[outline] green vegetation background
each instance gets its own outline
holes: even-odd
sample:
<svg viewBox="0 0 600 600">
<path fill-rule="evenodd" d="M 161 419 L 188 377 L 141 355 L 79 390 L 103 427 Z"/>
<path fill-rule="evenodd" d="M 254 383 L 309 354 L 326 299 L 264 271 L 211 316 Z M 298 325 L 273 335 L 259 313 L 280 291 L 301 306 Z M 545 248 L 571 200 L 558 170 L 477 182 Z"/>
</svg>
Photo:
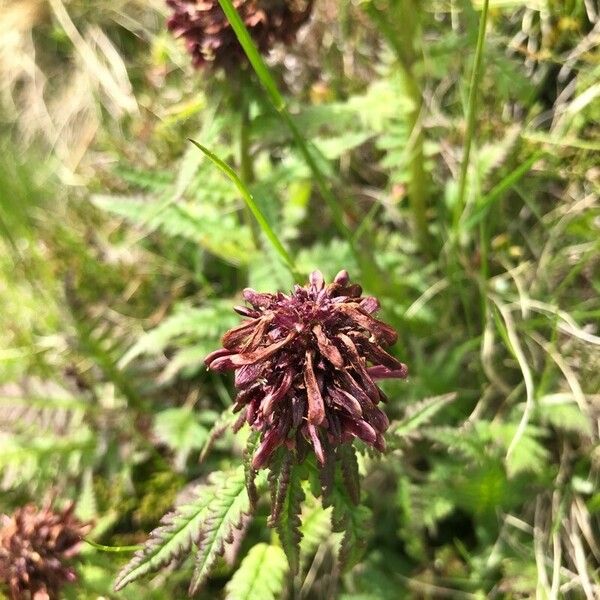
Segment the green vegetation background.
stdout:
<svg viewBox="0 0 600 600">
<path fill-rule="evenodd" d="M 240 463 L 242 443 L 227 433 L 201 462 L 198 457 L 231 403 L 231 379 L 206 373 L 201 360 L 238 319 L 231 310 L 246 285 L 262 290 L 289 289 L 293 280 L 247 213 L 238 191 L 186 138 L 196 139 L 237 169 L 303 274 L 319 267 L 329 278 L 344 267 L 382 300 L 383 314 L 401 334 L 394 353 L 410 367 L 410 381 L 389 383 L 389 454 L 364 469 L 364 503 L 373 513 L 364 559 L 350 573 L 338 577 L 327 511 L 306 501 L 300 575 L 290 584 L 262 507 L 237 552 L 227 552 L 199 598 L 250 598 L 246 582 L 260 572 L 265 586 L 252 597 L 373 599 L 420 598 L 597 598 L 600 593 L 599 419 L 600 415 L 600 164 L 599 6 L 592 0 L 491 1 L 471 156 L 461 190 L 461 161 L 467 135 L 469 86 L 482 3 L 464 0 L 356 2 L 317 0 L 313 19 L 291 48 L 276 48 L 268 63 L 335 202 L 333 211 L 288 129 L 253 76 L 192 70 L 182 45 L 165 31 L 166 6 L 160 0 L 1 0 L 0 19 L 0 513 L 53 494 L 58 501 L 77 499 L 79 515 L 96 523 L 90 539 L 107 546 L 140 544 L 176 500 L 214 471 Z M 74 598 L 184 598 L 192 564 L 113 593 L 112 581 L 130 554 L 103 552 L 87 544 L 79 565 L 80 581 L 67 593 Z"/>
</svg>

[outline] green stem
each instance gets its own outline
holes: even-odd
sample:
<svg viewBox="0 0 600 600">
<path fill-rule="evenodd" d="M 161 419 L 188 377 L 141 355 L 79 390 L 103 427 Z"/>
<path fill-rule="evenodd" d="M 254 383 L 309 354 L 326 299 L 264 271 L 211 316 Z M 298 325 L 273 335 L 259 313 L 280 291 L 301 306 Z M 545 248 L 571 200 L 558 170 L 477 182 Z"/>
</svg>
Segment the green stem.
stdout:
<svg viewBox="0 0 600 600">
<path fill-rule="evenodd" d="M 467 111 L 467 126 L 465 136 L 465 143 L 459 179 L 458 193 L 454 210 L 454 230 L 457 231 L 459 223 L 465 204 L 467 178 L 470 156 L 475 126 L 479 83 L 481 76 L 481 70 L 488 14 L 489 0 L 483 0 L 482 12 L 480 16 L 478 34 L 473 69 L 471 75 Z"/>
</svg>

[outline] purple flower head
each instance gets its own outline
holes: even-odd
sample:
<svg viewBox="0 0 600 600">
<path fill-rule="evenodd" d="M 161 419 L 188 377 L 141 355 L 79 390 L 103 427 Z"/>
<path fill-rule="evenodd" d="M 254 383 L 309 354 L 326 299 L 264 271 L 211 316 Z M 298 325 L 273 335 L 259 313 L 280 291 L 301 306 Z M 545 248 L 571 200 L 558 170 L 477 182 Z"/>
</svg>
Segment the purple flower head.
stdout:
<svg viewBox="0 0 600 600">
<path fill-rule="evenodd" d="M 167 0 L 167 4 L 174 10 L 167 24 L 170 31 L 177 37 L 184 37 L 188 52 L 192 55 L 193 65 L 199 68 L 211 65 L 216 68 L 222 67 L 228 70 L 246 61 L 245 54 L 235 34 L 217 0 Z M 311 12 L 313 0 L 233 0 L 234 5 L 261 53 L 267 52 L 276 42 L 291 43 L 301 25 L 307 21 Z"/>
<path fill-rule="evenodd" d="M 377 298 L 362 296 L 361 286 L 350 283 L 347 271 L 340 272 L 331 284 L 325 285 L 322 273 L 314 271 L 306 287 L 296 286 L 292 294 L 260 293 L 250 289 L 243 291 L 248 305 L 234 309 L 247 320 L 223 336 L 223 347 L 205 358 L 206 367 L 215 371 L 235 370 L 235 385 L 238 391 L 233 411 L 241 411 L 239 426 L 245 422 L 261 433 L 261 443 L 253 457 L 253 468 L 258 469 L 265 465 L 275 450 L 282 445 L 295 450 L 301 459 L 311 446 L 322 465 L 330 448 L 357 438 L 383 452 L 385 447 L 383 435 L 389 424 L 388 418 L 378 405 L 385 397 L 374 381 L 387 378 L 407 378 L 407 367 L 383 349 L 397 342 L 397 335 L 393 328 L 372 316 L 380 308 Z"/>
</svg>

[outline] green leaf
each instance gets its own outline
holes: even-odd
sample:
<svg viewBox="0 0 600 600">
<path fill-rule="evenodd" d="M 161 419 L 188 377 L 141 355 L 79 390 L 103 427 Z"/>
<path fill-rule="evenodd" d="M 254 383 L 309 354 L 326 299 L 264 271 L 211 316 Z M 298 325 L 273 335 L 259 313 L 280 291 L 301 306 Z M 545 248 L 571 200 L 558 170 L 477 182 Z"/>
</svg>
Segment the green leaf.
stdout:
<svg viewBox="0 0 600 600">
<path fill-rule="evenodd" d="M 231 0 L 218 0 L 221 6 L 261 83 L 267 92 L 277 112 L 290 131 L 306 163 L 311 170 L 316 183 L 332 214 L 337 229 L 350 244 L 359 261 L 361 257 L 352 244 L 352 236 L 351 232 L 344 222 L 343 210 L 325 177 L 319 163 L 327 162 L 315 146 L 306 140 L 302 132 L 288 111 L 285 101 L 278 88 L 276 83 L 253 41 L 246 27 Z"/>
<path fill-rule="evenodd" d="M 288 569 L 286 557 L 281 548 L 263 543 L 259 543 L 250 549 L 240 566 L 226 586 L 226 600 L 276 600 L 281 597 L 285 587 L 285 581 Z"/>
<path fill-rule="evenodd" d="M 151 533 L 144 546 L 120 572 L 115 583 L 115 590 L 118 591 L 133 581 L 149 573 L 154 572 L 167 565 L 178 565 L 186 558 L 193 544 L 197 545 L 198 549 L 195 559 L 196 565 L 190 588 L 193 594 L 203 584 L 216 560 L 224 552 L 225 546 L 233 541 L 234 530 L 239 529 L 250 513 L 250 501 L 246 491 L 244 469 L 241 465 L 233 471 L 213 473 L 209 478 L 208 483 L 197 488 L 194 500 L 175 509 L 161 520 L 161 525 Z"/>
<path fill-rule="evenodd" d="M 392 424 L 390 428 L 390 434 L 398 438 L 402 438 L 413 432 L 421 426 L 427 423 L 443 408 L 456 397 L 456 393 L 452 393 L 444 395 L 428 398 L 410 406 L 405 417 L 402 421 Z"/>
<path fill-rule="evenodd" d="M 98 195 L 91 198 L 94 205 L 104 211 L 125 219 L 130 223 L 145 232 L 152 232 L 159 230 L 164 235 L 185 239 L 228 262 L 235 265 L 246 263 L 255 250 L 249 229 L 240 225 L 239 219 L 233 210 L 224 213 L 225 206 L 234 208 L 231 202 L 202 201 L 186 201 L 182 200 L 175 202 L 141 196 Z"/>
<path fill-rule="evenodd" d="M 336 461 L 333 485 L 324 490 L 323 503 L 324 508 L 332 506 L 332 531 L 343 534 L 339 555 L 339 559 L 342 569 L 346 570 L 351 568 L 361 560 L 367 545 L 371 512 L 368 508 L 362 505 L 356 505 L 349 493 L 345 482 L 341 461 Z"/>
<path fill-rule="evenodd" d="M 276 502 L 279 508 L 276 517 L 272 523 L 276 528 L 282 546 L 288 559 L 290 569 L 293 574 L 298 573 L 299 563 L 301 534 L 300 530 L 301 522 L 300 515 L 305 494 L 302 487 L 302 470 L 299 465 L 288 463 L 290 465 L 283 470 L 283 476 L 278 480 L 279 488 L 277 492 Z"/>
<path fill-rule="evenodd" d="M 548 423 L 554 427 L 563 431 L 573 432 L 585 435 L 592 435 L 591 421 L 575 401 L 574 395 L 567 393 L 559 393 L 557 394 L 547 395 L 539 399 L 536 409 L 542 421 Z"/>
<path fill-rule="evenodd" d="M 134 345 L 127 351 L 119 361 L 119 367 L 124 368 L 141 355 L 152 356 L 161 356 L 167 348 L 198 348 L 200 352 L 208 353 L 213 350 L 223 332 L 239 323 L 239 318 L 232 310 L 232 300 L 213 300 L 198 308 L 185 302 L 177 304 L 174 309 L 173 313 L 162 320 L 159 325 L 141 335 Z"/>
<path fill-rule="evenodd" d="M 149 537 L 144 546 L 122 570 L 118 575 L 115 584 L 115 591 L 119 591 L 130 583 L 149 573 L 154 572 L 169 564 L 180 564 L 186 557 L 193 543 L 197 543 L 201 535 L 204 524 L 209 512 L 209 505 L 216 496 L 222 484 L 223 473 L 216 473 L 208 485 L 200 485 L 195 492 L 195 500 L 191 503 L 180 506 L 162 518 L 160 526 L 150 533 Z"/>
<path fill-rule="evenodd" d="M 243 455 L 244 468 L 246 489 L 252 505 L 254 506 L 258 500 L 258 494 L 255 481 L 258 472 L 253 468 L 252 463 L 253 457 L 260 443 L 260 432 L 255 430 L 251 430 L 248 436 L 244 450 Z"/>
<path fill-rule="evenodd" d="M 205 582 L 209 575 L 212 568 L 218 557 L 223 555 L 226 545 L 232 542 L 235 529 L 241 529 L 245 518 L 249 517 L 251 510 L 251 504 L 246 488 L 245 468 L 241 466 L 229 475 L 221 473 L 217 474 L 219 482 L 218 492 L 212 500 L 208 508 L 208 512 L 201 531 L 196 543 L 198 547 L 194 560 L 195 566 L 190 586 L 190 594 L 195 594 Z"/>
<path fill-rule="evenodd" d="M 354 446 L 350 443 L 338 447 L 337 452 L 341 466 L 343 480 L 350 498 L 357 506 L 360 502 L 361 491 L 360 488 L 360 477 L 356 452 Z"/>
<path fill-rule="evenodd" d="M 154 431 L 158 440 L 166 445 L 177 453 L 176 466 L 180 471 L 185 467 L 185 463 L 191 451 L 201 449 L 208 436 L 208 430 L 198 422 L 198 416 L 189 407 L 178 407 L 165 410 L 155 415 Z"/>
<path fill-rule="evenodd" d="M 465 230 L 471 229 L 484 219 L 494 203 L 503 197 L 503 195 L 523 177 L 529 172 L 534 163 L 538 161 L 545 153 L 540 151 L 534 154 L 527 160 L 502 179 L 494 188 L 484 196 L 478 200 L 472 213 L 466 220 L 463 226 Z"/>
</svg>

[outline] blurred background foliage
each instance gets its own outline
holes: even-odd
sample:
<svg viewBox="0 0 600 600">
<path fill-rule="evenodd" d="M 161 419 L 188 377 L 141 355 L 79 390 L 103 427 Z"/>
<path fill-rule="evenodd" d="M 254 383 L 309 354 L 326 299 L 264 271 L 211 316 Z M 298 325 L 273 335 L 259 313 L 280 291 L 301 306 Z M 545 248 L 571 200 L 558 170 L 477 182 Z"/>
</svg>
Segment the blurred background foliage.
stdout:
<svg viewBox="0 0 600 600">
<path fill-rule="evenodd" d="M 293 281 L 249 219 L 237 191 L 186 139 L 196 139 L 237 168 L 304 273 L 319 267 L 329 278 L 343 267 L 381 298 L 385 316 L 401 333 L 395 353 L 410 366 L 410 381 L 387 385 L 391 423 L 388 456 L 364 465 L 366 504 L 374 512 L 365 559 L 347 575 L 338 577 L 327 511 L 309 501 L 305 507 L 300 577 L 288 582 L 285 560 L 266 526 L 266 507 L 257 515 L 239 552 L 227 554 L 200 597 L 247 598 L 245 580 L 268 565 L 271 586 L 253 596 L 357 600 L 397 598 L 597 598 L 600 593 L 600 424 L 600 221 L 599 188 L 600 8 L 596 0 L 491 1 L 473 149 L 463 196 L 458 185 L 466 125 L 466 108 L 481 1 L 316 0 L 313 18 L 290 48 L 277 48 L 268 59 L 297 124 L 331 184 L 350 235 L 344 238 L 286 127 L 250 73 L 236 77 L 193 70 L 183 48 L 165 29 L 166 7 L 161 0 L 0 0 L 0 510 L 5 513 L 28 501 L 75 499 L 82 518 L 95 520 L 91 540 L 110 546 L 139 544 L 189 484 L 204 481 L 210 472 L 240 463 L 241 442 L 227 433 L 200 462 L 199 456 L 229 412 L 231 380 L 205 372 L 201 360 L 238 319 L 230 309 L 246 286 L 267 290 L 289 288 Z M 186 566 L 115 594 L 111 582 L 127 557 L 86 546 L 72 598 L 184 598 L 191 567 Z"/>
</svg>

